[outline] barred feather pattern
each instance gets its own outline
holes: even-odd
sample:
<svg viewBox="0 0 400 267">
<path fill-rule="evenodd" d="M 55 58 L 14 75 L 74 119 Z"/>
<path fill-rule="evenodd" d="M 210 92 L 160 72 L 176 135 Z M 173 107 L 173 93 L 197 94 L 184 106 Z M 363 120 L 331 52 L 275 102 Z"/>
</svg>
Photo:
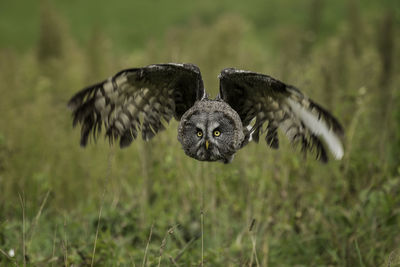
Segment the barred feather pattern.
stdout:
<svg viewBox="0 0 400 267">
<path fill-rule="evenodd" d="M 247 127 L 251 140 L 258 142 L 261 135 L 265 134 L 265 140 L 268 146 L 274 149 L 279 148 L 278 129 L 282 131 L 293 145 L 300 145 L 301 149 L 304 153 L 307 151 L 315 152 L 316 158 L 323 162 L 327 162 L 328 158 L 323 139 L 326 145 L 336 159 L 340 159 L 343 155 L 343 147 L 340 139 L 343 135 L 343 130 L 340 124 L 330 113 L 314 102 L 302 94 L 297 88 L 285 84 L 269 76 L 252 72 L 230 69 L 226 69 L 221 72 L 220 79 L 221 83 L 220 90 L 220 97 L 230 104 L 239 114 L 242 120 L 244 127 Z"/>
<path fill-rule="evenodd" d="M 202 92 L 202 84 L 200 73 L 191 66 L 176 64 L 158 64 L 139 69 L 133 69 L 121 71 L 114 76 L 103 82 L 89 87 L 79 92 L 69 101 L 68 105 L 73 114 L 73 125 L 81 124 L 81 146 L 86 146 L 91 133 L 95 141 L 104 126 L 105 134 L 111 143 L 118 139 L 121 147 L 125 147 L 131 144 L 137 137 L 140 131 L 144 140 L 149 140 L 165 128 L 164 124 L 169 122 L 172 117 L 179 119 L 187 109 L 191 107 Z M 185 86 L 186 82 L 190 86 Z"/>
</svg>

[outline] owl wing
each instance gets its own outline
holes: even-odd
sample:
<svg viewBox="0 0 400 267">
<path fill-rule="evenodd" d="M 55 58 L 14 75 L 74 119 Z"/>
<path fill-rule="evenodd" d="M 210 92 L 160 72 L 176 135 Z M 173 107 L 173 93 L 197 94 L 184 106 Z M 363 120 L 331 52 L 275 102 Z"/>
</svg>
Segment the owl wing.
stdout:
<svg viewBox="0 0 400 267">
<path fill-rule="evenodd" d="M 168 123 L 172 117 L 179 119 L 204 93 L 204 88 L 199 68 L 191 64 L 170 64 L 150 65 L 142 68 L 136 68 L 123 70 L 103 82 L 85 88 L 72 97 L 68 104 L 73 113 L 73 125 L 81 124 L 81 146 L 86 146 L 90 133 L 96 139 L 104 124 L 106 137 L 112 142 L 119 138 L 121 147 L 129 146 L 141 130 L 143 140 L 148 140 L 155 136 L 158 132 L 164 129 L 163 121 Z"/>
<path fill-rule="evenodd" d="M 270 147 L 276 149 L 280 146 L 277 133 L 278 128 L 282 130 L 293 144 L 300 144 L 303 151 L 315 151 L 317 158 L 324 162 L 328 161 L 325 144 L 336 159 L 341 159 L 344 152 L 341 140 L 343 133 L 343 129 L 339 122 L 326 110 L 304 95 L 296 88 L 271 77 L 262 74 L 229 68 L 223 70 L 219 76 L 220 82 L 220 97 L 230 105 L 239 115 L 245 128 L 248 129 L 247 135 L 248 141 L 254 140 L 258 142 L 260 134 L 266 133 L 265 140 Z M 268 125 L 264 130 L 264 124 Z"/>
</svg>

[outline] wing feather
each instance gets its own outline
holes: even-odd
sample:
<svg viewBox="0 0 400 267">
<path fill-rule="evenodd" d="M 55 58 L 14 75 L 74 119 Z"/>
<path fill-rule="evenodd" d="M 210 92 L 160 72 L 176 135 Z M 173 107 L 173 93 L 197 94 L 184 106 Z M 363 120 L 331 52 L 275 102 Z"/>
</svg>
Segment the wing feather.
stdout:
<svg viewBox="0 0 400 267">
<path fill-rule="evenodd" d="M 81 146 L 86 146 L 91 133 L 95 140 L 104 126 L 106 130 L 106 135 L 111 142 L 119 139 L 121 147 L 127 147 L 141 132 L 143 140 L 149 140 L 159 132 L 165 129 L 163 122 L 169 122 L 173 116 L 179 121 L 185 111 L 204 95 L 204 88 L 200 72 L 197 66 L 190 64 L 177 64 L 172 63 L 151 65 L 142 68 L 124 69 L 103 82 L 90 86 L 80 91 L 73 96 L 68 103 L 68 107 L 72 110 L 73 120 L 73 126 L 81 124 Z"/>
<path fill-rule="evenodd" d="M 220 75 L 220 97 L 238 112 L 244 127 L 246 127 L 254 121 L 254 125 L 252 125 L 249 136 L 250 140 L 258 141 L 261 134 L 266 133 L 265 139 L 267 144 L 272 148 L 277 149 L 279 144 L 277 129 L 281 129 L 293 144 L 298 144 L 302 147 L 302 151 L 314 151 L 317 158 L 326 163 L 328 159 L 325 147 L 328 148 L 336 159 L 342 159 L 344 151 L 341 139 L 343 136 L 343 128 L 334 116 L 310 99 L 302 94 L 300 90 L 284 83 L 267 75 L 230 68 L 222 71 Z M 267 124 L 265 131 L 263 124 Z"/>
</svg>

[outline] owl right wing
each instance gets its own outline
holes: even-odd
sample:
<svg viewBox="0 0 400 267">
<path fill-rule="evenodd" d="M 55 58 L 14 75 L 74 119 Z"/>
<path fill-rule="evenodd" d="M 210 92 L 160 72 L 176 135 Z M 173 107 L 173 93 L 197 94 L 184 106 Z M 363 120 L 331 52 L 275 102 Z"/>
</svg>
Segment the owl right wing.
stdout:
<svg viewBox="0 0 400 267">
<path fill-rule="evenodd" d="M 271 148 L 278 148 L 279 144 L 277 130 L 281 129 L 292 143 L 300 143 L 303 151 L 311 150 L 316 152 L 316 157 L 325 163 L 328 159 L 325 147 L 321 140 L 324 140 L 326 145 L 336 159 L 342 158 L 344 152 L 342 143 L 340 139 L 343 135 L 343 129 L 339 122 L 326 110 L 304 95 L 295 87 L 284 83 L 267 75 L 246 71 L 229 68 L 223 70 L 220 75 L 220 97 L 232 107 L 239 115 L 243 125 L 248 130 L 247 134 L 248 142 L 250 137 L 257 142 L 261 133 L 266 132 L 265 140 Z M 263 124 L 268 124 L 265 128 Z M 250 124 L 254 121 L 253 125 Z"/>
<path fill-rule="evenodd" d="M 171 63 L 150 65 L 146 67 L 123 70 L 103 82 L 90 86 L 80 91 L 72 97 L 68 103 L 68 107 L 72 110 L 73 118 L 73 126 L 81 123 L 81 146 L 86 146 L 91 133 L 96 140 L 103 126 L 105 127 L 105 135 L 109 138 L 110 142 L 119 139 L 120 147 L 126 147 L 135 139 L 141 130 L 143 140 L 148 140 L 155 136 L 158 132 L 164 129 L 163 121 L 168 123 L 173 116 L 178 120 L 198 100 L 203 96 L 205 92 L 199 68 L 192 64 L 177 64 Z"/>
</svg>

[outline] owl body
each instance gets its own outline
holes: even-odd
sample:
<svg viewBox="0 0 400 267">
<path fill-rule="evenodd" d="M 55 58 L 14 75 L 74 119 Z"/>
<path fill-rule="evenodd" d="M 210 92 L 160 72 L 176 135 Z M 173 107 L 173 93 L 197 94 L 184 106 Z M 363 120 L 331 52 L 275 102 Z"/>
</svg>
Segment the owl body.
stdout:
<svg viewBox="0 0 400 267">
<path fill-rule="evenodd" d="M 186 155 L 201 161 L 221 161 L 225 163 L 231 162 L 235 153 L 241 146 L 245 137 L 242 124 L 238 113 L 234 110 L 226 103 L 219 99 L 215 100 L 211 100 L 206 97 L 195 103 L 181 118 L 178 130 L 178 138 Z"/>
<path fill-rule="evenodd" d="M 331 152 L 336 159 L 342 158 L 344 151 L 341 141 L 343 130 L 339 122 L 327 111 L 302 93 L 295 87 L 263 74 L 229 68 L 222 70 L 219 76 L 220 83 L 219 94 L 215 100 L 208 99 L 199 68 L 192 64 L 183 64 L 170 63 L 150 65 L 146 67 L 123 70 L 103 82 L 85 88 L 74 95 L 68 103 L 73 115 L 73 125 L 81 124 L 81 146 L 86 146 L 92 135 L 94 141 L 105 128 L 105 135 L 111 143 L 118 140 L 121 148 L 128 146 L 141 134 L 144 141 L 150 140 L 166 127 L 167 123 L 173 118 L 179 121 L 178 138 L 186 155 L 201 161 L 219 161 L 230 163 L 235 153 L 251 141 L 258 142 L 263 135 L 268 147 L 275 149 L 279 148 L 278 130 L 284 133 L 291 143 L 300 145 L 303 152 L 310 151 L 315 153 L 317 158 L 324 162 L 328 161 L 327 150 Z"/>
</svg>

